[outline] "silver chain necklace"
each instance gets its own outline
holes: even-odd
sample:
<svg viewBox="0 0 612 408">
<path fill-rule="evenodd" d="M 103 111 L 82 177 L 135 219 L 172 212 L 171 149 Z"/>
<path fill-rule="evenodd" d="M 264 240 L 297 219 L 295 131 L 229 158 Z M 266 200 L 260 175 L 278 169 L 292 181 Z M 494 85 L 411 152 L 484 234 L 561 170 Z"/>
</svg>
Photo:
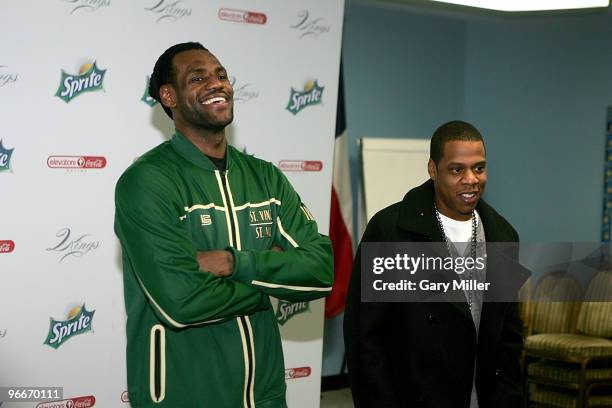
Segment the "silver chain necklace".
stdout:
<svg viewBox="0 0 612 408">
<path fill-rule="evenodd" d="M 476 259 L 477 237 L 477 222 L 474 209 L 471 213 L 472 229 L 472 233 L 470 243 L 470 255 L 472 259 Z M 441 220 L 440 213 L 437 208 L 437 207 L 434 201 L 434 207 L 437 221 L 442 237 L 450 256 L 452 256 L 453 253 L 451 249 L 452 244 L 449 240 L 446 234 Z M 467 290 L 468 306 L 471 312 L 472 306 L 472 290 Z M 468 275 L 467 276 L 470 281 L 472 277 L 472 270 L 467 270 Z"/>
</svg>

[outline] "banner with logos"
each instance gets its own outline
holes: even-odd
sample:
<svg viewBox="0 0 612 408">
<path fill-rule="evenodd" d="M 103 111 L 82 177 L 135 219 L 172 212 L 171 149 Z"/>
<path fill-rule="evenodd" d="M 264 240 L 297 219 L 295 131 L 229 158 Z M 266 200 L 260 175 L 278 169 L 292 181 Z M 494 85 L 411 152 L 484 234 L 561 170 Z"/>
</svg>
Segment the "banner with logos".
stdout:
<svg viewBox="0 0 612 408">
<path fill-rule="evenodd" d="M 173 134 L 173 124 L 145 90 L 157 56 L 174 43 L 198 40 L 214 54 L 229 71 L 235 94 L 234 123 L 226 130 L 231 143 L 243 151 L 276 164 L 287 176 L 317 220 L 321 233 L 328 234 L 335 121 L 344 0 L 209 0 L 143 0 L 131 1 L 99 0 L 11 0 L 2 4 L 0 27 L 3 43 L 0 55 L 0 206 L 0 349 L 0 386 L 26 388 L 63 387 L 55 402 L 16 402 L 4 402 L 1 407 L 128 407 L 125 361 L 125 319 L 120 247 L 113 231 L 115 183 L 124 170 L 142 153 L 167 140 Z M 324 302 L 320 301 L 297 303 L 272 301 L 283 340 L 289 407 L 319 407 Z"/>
</svg>

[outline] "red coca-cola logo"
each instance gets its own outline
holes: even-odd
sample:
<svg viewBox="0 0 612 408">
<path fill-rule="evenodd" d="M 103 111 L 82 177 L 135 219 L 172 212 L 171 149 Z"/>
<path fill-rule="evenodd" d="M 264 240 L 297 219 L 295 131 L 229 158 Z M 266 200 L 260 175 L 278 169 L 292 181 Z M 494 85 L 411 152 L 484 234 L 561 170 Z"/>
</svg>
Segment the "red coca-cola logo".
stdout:
<svg viewBox="0 0 612 408">
<path fill-rule="evenodd" d="M 9 253 L 13 251 L 15 247 L 15 245 L 14 241 L 10 240 L 0 240 L 0 253 Z"/>
<path fill-rule="evenodd" d="M 279 168 L 283 171 L 309 172 L 316 172 L 321 171 L 323 167 L 323 163 L 320 161 L 308 161 L 288 160 L 284 160 L 279 162 Z"/>
<path fill-rule="evenodd" d="M 267 23 L 267 18 L 266 14 L 258 12 L 239 10 L 233 9 L 221 8 L 218 12 L 219 19 L 227 21 L 246 23 L 263 25 Z"/>
<path fill-rule="evenodd" d="M 38 404 L 35 408 L 86 408 L 93 407 L 96 401 L 95 396 L 91 395 L 89 396 L 75 397 L 63 400 L 43 403 Z"/>
<path fill-rule="evenodd" d="M 311 375 L 311 368 L 309 367 L 297 367 L 299 368 L 294 368 L 286 369 L 285 372 L 285 378 L 286 380 L 290 379 L 294 379 L 308 377 Z"/>
<path fill-rule="evenodd" d="M 106 167 L 107 161 L 105 157 L 101 156 L 49 156 L 47 160 L 47 164 L 49 168 L 74 169 L 101 169 Z"/>
<path fill-rule="evenodd" d="M 106 167 L 107 162 L 105 157 L 98 156 L 100 157 L 85 157 L 85 168 L 98 168 L 98 169 Z"/>
</svg>

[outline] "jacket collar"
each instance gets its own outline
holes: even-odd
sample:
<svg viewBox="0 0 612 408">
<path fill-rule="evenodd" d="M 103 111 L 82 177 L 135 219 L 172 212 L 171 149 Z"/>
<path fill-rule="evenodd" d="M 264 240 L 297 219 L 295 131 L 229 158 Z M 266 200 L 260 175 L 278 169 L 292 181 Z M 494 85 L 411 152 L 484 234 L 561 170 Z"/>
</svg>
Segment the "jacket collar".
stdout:
<svg viewBox="0 0 612 408">
<path fill-rule="evenodd" d="M 179 154 L 187 160 L 197 166 L 205 170 L 213 171 L 217 170 L 215 164 L 181 133 L 177 129 L 170 142 L 172 146 L 177 152 Z M 227 164 L 226 168 L 229 169 L 232 164 L 235 153 L 233 148 L 227 143 L 226 152 Z"/>
</svg>

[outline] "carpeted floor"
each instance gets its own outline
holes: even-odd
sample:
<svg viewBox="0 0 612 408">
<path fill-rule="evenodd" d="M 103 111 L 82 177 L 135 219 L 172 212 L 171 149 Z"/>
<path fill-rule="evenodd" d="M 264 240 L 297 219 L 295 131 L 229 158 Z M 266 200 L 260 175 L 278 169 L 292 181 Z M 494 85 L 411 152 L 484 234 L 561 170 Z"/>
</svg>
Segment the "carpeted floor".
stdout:
<svg viewBox="0 0 612 408">
<path fill-rule="evenodd" d="M 346 388 L 332 391 L 326 391 L 321 393 L 321 408 L 354 408 L 351 396 L 350 389 Z"/>
</svg>

